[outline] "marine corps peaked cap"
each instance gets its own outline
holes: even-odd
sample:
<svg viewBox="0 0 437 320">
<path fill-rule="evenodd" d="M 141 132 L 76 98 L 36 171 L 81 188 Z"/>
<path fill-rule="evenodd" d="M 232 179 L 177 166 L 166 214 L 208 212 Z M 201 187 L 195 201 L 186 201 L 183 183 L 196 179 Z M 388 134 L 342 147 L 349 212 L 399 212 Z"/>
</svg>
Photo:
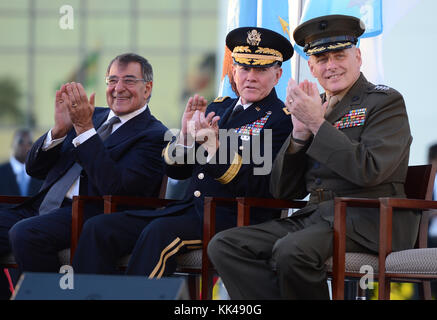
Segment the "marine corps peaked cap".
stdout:
<svg viewBox="0 0 437 320">
<path fill-rule="evenodd" d="M 365 32 L 365 24 L 359 19 L 353 16 L 339 15 L 328 15 L 315 18 L 307 21 L 298 26 L 294 31 L 293 36 L 296 43 L 304 48 L 304 52 L 308 55 L 318 54 L 329 51 L 340 50 L 350 48 L 358 42 L 358 38 Z"/>
<path fill-rule="evenodd" d="M 281 64 L 291 58 L 294 52 L 293 46 L 287 38 L 278 33 L 268 29 L 257 27 L 240 27 L 229 32 L 226 38 L 226 45 L 231 51 L 234 62 L 240 65 L 251 67 L 269 67 L 275 64 Z"/>
</svg>

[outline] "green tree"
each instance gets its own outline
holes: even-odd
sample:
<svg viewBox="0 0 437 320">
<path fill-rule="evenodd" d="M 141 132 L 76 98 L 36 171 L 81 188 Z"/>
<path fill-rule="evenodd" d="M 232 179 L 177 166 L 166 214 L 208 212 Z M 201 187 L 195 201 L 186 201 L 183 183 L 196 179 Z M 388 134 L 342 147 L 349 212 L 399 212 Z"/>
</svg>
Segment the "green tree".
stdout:
<svg viewBox="0 0 437 320">
<path fill-rule="evenodd" d="M 11 124 L 20 124 L 24 123 L 24 114 L 19 105 L 19 99 L 21 98 L 21 94 L 19 86 L 17 81 L 12 80 L 8 77 L 9 78 L 0 78 L 0 116 L 1 122 Z"/>
</svg>

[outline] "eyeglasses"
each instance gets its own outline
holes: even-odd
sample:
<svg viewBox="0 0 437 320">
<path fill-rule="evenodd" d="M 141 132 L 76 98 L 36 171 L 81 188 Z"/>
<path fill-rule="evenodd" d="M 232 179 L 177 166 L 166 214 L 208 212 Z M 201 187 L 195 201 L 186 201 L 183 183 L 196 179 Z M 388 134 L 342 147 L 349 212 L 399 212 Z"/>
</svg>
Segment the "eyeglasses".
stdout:
<svg viewBox="0 0 437 320">
<path fill-rule="evenodd" d="M 133 87 L 138 82 L 136 81 L 141 81 L 146 82 L 146 80 L 144 79 L 138 79 L 130 77 L 121 78 L 115 77 L 105 77 L 106 84 L 109 86 L 116 86 L 119 81 L 121 80 L 122 84 L 127 87 Z"/>
</svg>

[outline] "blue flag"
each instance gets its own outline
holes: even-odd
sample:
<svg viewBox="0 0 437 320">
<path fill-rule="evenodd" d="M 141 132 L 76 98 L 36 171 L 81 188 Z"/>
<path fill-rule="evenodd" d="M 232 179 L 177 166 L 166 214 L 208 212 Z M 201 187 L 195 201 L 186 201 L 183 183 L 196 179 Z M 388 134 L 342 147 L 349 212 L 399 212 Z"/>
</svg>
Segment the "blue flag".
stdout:
<svg viewBox="0 0 437 320">
<path fill-rule="evenodd" d="M 239 27 L 255 26 L 270 29 L 279 33 L 290 40 L 289 21 L 288 12 L 289 14 L 289 2 L 294 0 L 263 0 L 228 0 L 227 29 L 228 32 Z M 228 75 L 231 69 L 232 61 L 229 50 L 225 47 L 225 53 L 223 61 L 223 69 L 220 88 L 219 92 L 219 96 L 226 96 L 237 97 L 233 91 L 230 84 Z M 275 86 L 279 99 L 284 100 L 286 95 L 286 88 L 288 81 L 291 76 L 291 65 L 290 60 L 282 63 L 283 74 L 276 87 Z"/>
<path fill-rule="evenodd" d="M 375 37 L 379 35 L 383 32 L 382 0 L 337 0 L 333 1 L 321 0 L 308 0 L 305 5 L 300 22 L 301 23 L 320 16 L 337 14 L 354 16 L 361 19 L 366 24 L 366 32 L 360 37 L 362 38 Z M 306 59 L 308 59 L 301 46 L 295 45 L 295 50 L 302 56 Z"/>
</svg>

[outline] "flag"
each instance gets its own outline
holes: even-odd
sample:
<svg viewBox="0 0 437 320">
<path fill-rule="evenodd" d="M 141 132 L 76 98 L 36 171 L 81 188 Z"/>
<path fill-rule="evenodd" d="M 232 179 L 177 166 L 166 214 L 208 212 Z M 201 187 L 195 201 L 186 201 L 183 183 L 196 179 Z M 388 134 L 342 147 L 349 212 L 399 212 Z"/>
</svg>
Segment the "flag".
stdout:
<svg viewBox="0 0 437 320">
<path fill-rule="evenodd" d="M 84 87 L 89 89 L 97 87 L 98 75 L 98 63 L 100 54 L 99 50 L 95 50 L 88 53 L 80 64 L 78 68 L 71 73 L 66 82 L 77 82 L 81 83 Z"/>
<path fill-rule="evenodd" d="M 415 6 L 421 1 L 419 0 L 337 0 L 333 1 L 319 0 L 309 0 L 305 2 L 300 21 L 302 23 L 316 17 L 335 14 L 348 15 L 354 16 L 361 19 L 364 23 L 366 27 L 365 33 L 361 36 L 358 45 L 362 53 L 363 61 L 362 70 L 368 79 L 374 83 L 384 83 L 384 65 L 383 61 L 384 53 L 384 38 L 388 35 L 395 24 L 399 21 Z M 304 58 L 308 59 L 301 46 L 295 45 L 295 51 Z"/>
<path fill-rule="evenodd" d="M 227 0 L 226 27 L 226 34 L 233 29 L 240 27 L 255 26 L 270 29 L 279 33 L 290 40 L 289 17 L 289 2 L 295 2 L 299 0 L 277 0 L 273 1 L 269 0 Z M 225 45 L 222 66 L 222 73 L 220 81 L 219 96 L 224 96 L 237 97 L 233 91 L 230 83 L 232 60 L 230 51 Z M 283 74 L 276 87 L 277 96 L 284 101 L 286 94 L 286 88 L 288 81 L 291 76 L 291 60 L 282 63 Z M 219 40 L 224 42 L 224 38 Z"/>
<path fill-rule="evenodd" d="M 366 31 L 361 37 L 361 39 L 379 36 L 383 31 L 382 6 L 382 0 L 337 0 L 333 1 L 319 0 L 310 0 L 305 3 L 300 21 L 302 23 L 314 18 L 326 15 L 332 15 L 336 14 L 353 16 L 361 19 L 366 26 Z M 295 45 L 295 49 L 300 55 L 306 59 L 308 59 L 301 46 Z"/>
</svg>

